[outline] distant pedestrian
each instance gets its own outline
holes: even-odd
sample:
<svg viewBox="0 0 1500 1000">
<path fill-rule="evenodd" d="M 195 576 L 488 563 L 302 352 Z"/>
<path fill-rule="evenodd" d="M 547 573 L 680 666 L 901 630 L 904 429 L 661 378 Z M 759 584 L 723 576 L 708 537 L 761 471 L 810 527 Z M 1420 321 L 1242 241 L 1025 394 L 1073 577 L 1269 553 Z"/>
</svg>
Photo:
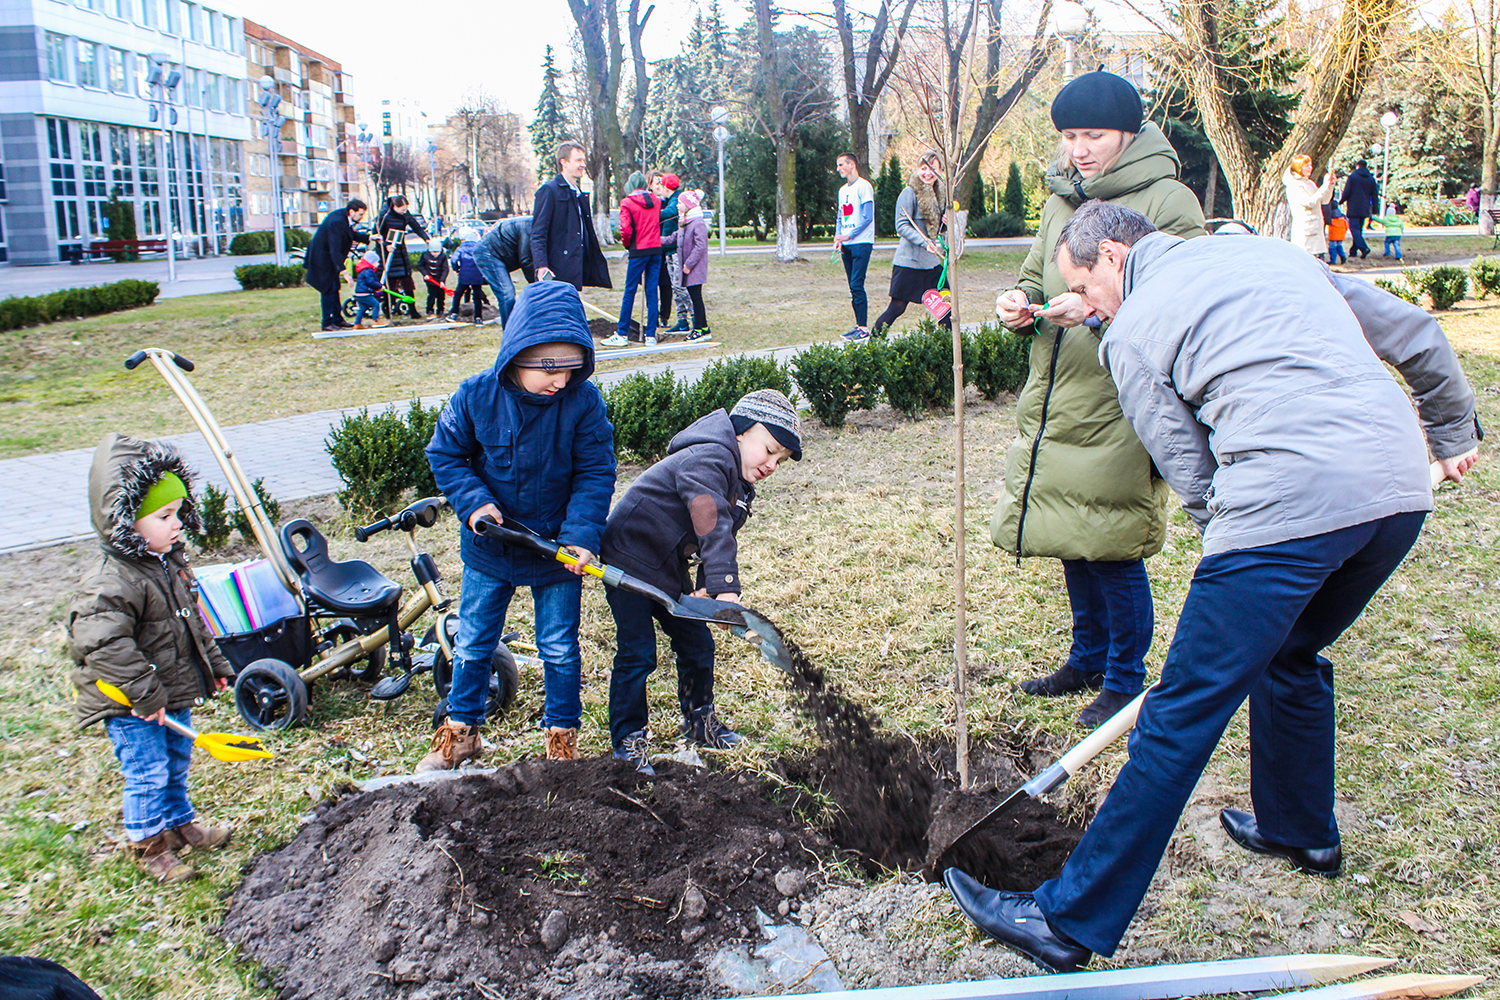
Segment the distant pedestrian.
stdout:
<svg viewBox="0 0 1500 1000">
<path fill-rule="evenodd" d="M 677 235 L 683 283 L 691 302 L 692 312 L 692 327 L 687 336 L 687 340 L 700 340 L 711 336 L 703 299 L 703 291 L 708 269 L 708 227 L 701 208 L 702 190 L 683 192 L 679 199 L 681 221 Z"/>
<path fill-rule="evenodd" d="M 1380 227 L 1384 235 L 1384 257 L 1394 257 L 1397 261 L 1402 259 L 1401 239 L 1404 233 L 1404 222 L 1401 217 L 1405 210 L 1400 204 L 1392 203 L 1385 214 L 1374 216 L 1370 219 L 1371 224 Z"/>
<path fill-rule="evenodd" d="M 1339 199 L 1349 220 L 1352 239 L 1350 254 L 1368 258 L 1369 248 L 1363 234 L 1364 227 L 1370 218 L 1378 213 L 1380 190 L 1378 183 L 1369 171 L 1365 159 L 1356 160 L 1355 169 L 1346 180 L 1342 194 Z"/>
<path fill-rule="evenodd" d="M 567 281 L 580 291 L 584 286 L 611 287 L 610 274 L 594 229 L 588 194 L 581 190 L 580 183 L 587 166 L 583 147 L 567 140 L 559 145 L 556 157 L 559 173 L 536 192 L 532 217 L 531 246 L 538 279 Z"/>
<path fill-rule="evenodd" d="M 366 329 L 370 326 L 381 327 L 388 325 L 388 320 L 381 318 L 381 306 L 383 287 L 380 276 L 381 259 L 378 252 L 372 249 L 367 251 L 357 263 L 355 268 L 354 295 L 356 310 L 354 329 Z M 374 321 L 368 325 L 364 322 L 368 315 Z"/>
<path fill-rule="evenodd" d="M 351 326 L 343 317 L 339 292 L 347 258 L 356 238 L 354 227 L 362 222 L 367 212 L 367 203 L 357 198 L 349 201 L 346 207 L 329 213 L 312 237 L 305 254 L 306 282 L 320 292 L 322 307 L 322 331 L 346 329 Z"/>
<path fill-rule="evenodd" d="M 1333 207 L 1333 213 L 1326 226 L 1328 260 L 1330 264 L 1346 262 L 1347 256 L 1343 242 L 1348 234 L 1347 218 L 1338 212 L 1336 203 Z"/>
<path fill-rule="evenodd" d="M 473 320 L 477 324 L 483 320 L 481 290 L 485 279 L 476 262 L 475 257 L 478 246 L 478 233 L 471 227 L 463 227 L 458 232 L 460 244 L 453 258 L 458 283 L 454 294 L 452 309 L 449 315 L 450 320 L 457 321 L 460 317 L 460 307 L 467 300 L 472 304 Z"/>
<path fill-rule="evenodd" d="M 1283 178 L 1291 221 L 1289 240 L 1320 259 L 1326 259 L 1328 248 L 1322 206 L 1332 200 L 1338 176 L 1331 170 L 1326 173 L 1321 184 L 1313 182 L 1314 161 L 1308 154 L 1298 154 L 1292 158 L 1288 171 Z"/>
<path fill-rule="evenodd" d="M 412 275 L 413 271 L 404 241 L 406 233 L 413 232 L 424 241 L 432 239 L 425 229 L 408 211 L 408 199 L 403 195 L 397 194 L 387 199 L 377 223 L 377 234 L 381 242 L 382 252 L 390 257 L 385 272 L 386 288 L 398 290 L 414 302 L 415 287 Z M 388 309 L 388 315 L 396 312 L 393 307 Z"/>
<path fill-rule="evenodd" d="M 1477 214 L 1480 206 L 1481 196 L 1481 192 L 1479 187 L 1475 184 L 1467 193 L 1465 201 L 1470 211 Z"/>
<path fill-rule="evenodd" d="M 916 170 L 898 198 L 895 210 L 895 226 L 900 240 L 895 254 L 889 292 L 891 302 L 875 322 L 873 330 L 887 330 L 904 313 L 909 303 L 922 303 L 925 292 L 939 287 L 944 267 L 944 251 L 937 239 L 946 222 L 947 196 L 940 159 L 936 153 L 929 152 L 922 157 Z M 950 327 L 952 314 L 944 316 L 941 322 L 944 327 Z"/>
<path fill-rule="evenodd" d="M 491 227 L 480 240 L 475 255 L 475 259 L 485 280 L 495 292 L 502 326 L 508 322 L 517 298 L 516 288 L 509 272 L 520 269 L 529 284 L 537 280 L 531 249 L 531 218 L 519 217 L 502 221 Z"/>
<path fill-rule="evenodd" d="M 691 300 L 684 286 L 682 264 L 678 246 L 674 238 L 680 226 L 680 197 L 683 182 L 677 174 L 667 173 L 660 178 L 661 189 L 655 193 L 662 199 L 661 226 L 663 257 L 658 286 L 660 304 L 659 309 L 659 322 L 665 332 L 676 333 L 689 332 Z M 671 316 L 675 305 L 679 321 L 669 329 L 665 329 Z"/>
<path fill-rule="evenodd" d="M 440 317 L 446 312 L 446 300 L 449 289 L 446 284 L 450 271 L 450 262 L 448 254 L 442 243 L 438 243 L 422 254 L 418 261 L 418 270 L 423 276 L 427 291 L 425 314 L 428 318 L 436 315 Z"/>
<path fill-rule="evenodd" d="M 601 346 L 609 348 L 624 347 L 629 344 L 628 332 L 634 307 L 637 286 L 643 282 L 647 316 L 646 324 L 642 328 L 642 344 L 655 346 L 658 317 L 657 290 L 662 251 L 660 227 L 661 201 L 649 188 L 661 178 L 655 171 L 649 176 L 637 171 L 630 175 L 626 186 L 629 192 L 621 202 L 620 215 L 620 237 L 628 252 L 627 270 L 616 335 L 601 341 Z"/>
<path fill-rule="evenodd" d="M 847 340 L 855 341 L 869 338 L 868 304 L 865 281 L 874 240 L 874 193 L 872 185 L 860 176 L 858 159 L 852 152 L 839 153 L 836 161 L 837 169 L 846 182 L 839 190 L 839 203 L 834 236 L 835 248 L 840 253 L 848 282 L 856 326 L 842 336 Z"/>
</svg>

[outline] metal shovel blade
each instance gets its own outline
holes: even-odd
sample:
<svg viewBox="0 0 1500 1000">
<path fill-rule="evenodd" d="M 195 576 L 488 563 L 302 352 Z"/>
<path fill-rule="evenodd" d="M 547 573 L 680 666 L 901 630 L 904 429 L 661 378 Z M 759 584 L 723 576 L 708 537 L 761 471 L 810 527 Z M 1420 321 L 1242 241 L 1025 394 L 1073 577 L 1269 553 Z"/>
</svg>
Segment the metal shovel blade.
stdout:
<svg viewBox="0 0 1500 1000">
<path fill-rule="evenodd" d="M 372 687 L 370 693 L 372 699 L 384 701 L 393 700 L 404 694 L 410 687 L 415 671 L 408 671 L 398 675 L 391 675 L 383 678 Z"/>
<path fill-rule="evenodd" d="M 741 627 L 732 627 L 732 631 L 756 646 L 767 661 L 788 674 L 794 674 L 793 656 L 779 630 L 769 621 L 755 612 L 748 609 L 742 609 L 742 616 L 746 624 Z"/>
</svg>

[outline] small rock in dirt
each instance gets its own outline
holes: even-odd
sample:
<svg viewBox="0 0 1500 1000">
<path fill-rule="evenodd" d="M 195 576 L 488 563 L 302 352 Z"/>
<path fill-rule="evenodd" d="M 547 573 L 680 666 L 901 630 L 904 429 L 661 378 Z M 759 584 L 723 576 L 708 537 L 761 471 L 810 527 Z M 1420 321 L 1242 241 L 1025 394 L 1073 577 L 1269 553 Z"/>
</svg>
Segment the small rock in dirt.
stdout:
<svg viewBox="0 0 1500 1000">
<path fill-rule="evenodd" d="M 690 881 L 682 894 L 680 911 L 683 919 L 691 924 L 702 920 L 707 910 L 707 902 L 701 890 Z"/>
<path fill-rule="evenodd" d="M 386 935 L 377 939 L 372 946 L 372 955 L 377 962 L 387 962 L 394 957 L 398 949 L 398 941 L 394 935 Z"/>
<path fill-rule="evenodd" d="M 779 831 L 771 831 L 768 836 L 768 842 L 775 848 L 779 850 L 785 848 L 785 839 L 783 834 Z"/>
<path fill-rule="evenodd" d="M 549 951 L 555 952 L 566 942 L 568 935 L 568 915 L 563 911 L 555 908 L 545 917 L 540 930 L 540 938 L 543 945 Z"/>
<path fill-rule="evenodd" d="M 476 909 L 470 919 L 471 924 L 478 928 L 486 928 L 490 923 L 490 916 L 487 911 Z"/>
<path fill-rule="evenodd" d="M 681 932 L 681 938 L 684 944 L 690 945 L 696 942 L 704 936 L 707 932 L 707 927 L 700 923 L 683 928 Z"/>
<path fill-rule="evenodd" d="M 460 925 L 459 917 L 455 914 L 449 914 L 445 922 L 446 933 L 451 936 L 458 932 Z"/>
<path fill-rule="evenodd" d="M 790 912 L 790 900 L 784 899 L 780 901 L 777 907 L 777 911 L 782 917 L 786 917 Z"/>
<path fill-rule="evenodd" d="M 784 897 L 795 897 L 807 888 L 807 877 L 804 871 L 784 868 L 776 874 L 774 882 L 777 889 Z"/>
<path fill-rule="evenodd" d="M 305 913 L 300 913 L 293 917 L 290 923 L 291 929 L 295 932 L 300 932 L 306 929 L 311 922 L 311 917 Z"/>
<path fill-rule="evenodd" d="M 420 985 L 428 982 L 428 976 L 424 968 L 414 960 L 408 959 L 397 959 L 391 963 L 389 972 L 394 983 L 411 983 Z"/>
</svg>

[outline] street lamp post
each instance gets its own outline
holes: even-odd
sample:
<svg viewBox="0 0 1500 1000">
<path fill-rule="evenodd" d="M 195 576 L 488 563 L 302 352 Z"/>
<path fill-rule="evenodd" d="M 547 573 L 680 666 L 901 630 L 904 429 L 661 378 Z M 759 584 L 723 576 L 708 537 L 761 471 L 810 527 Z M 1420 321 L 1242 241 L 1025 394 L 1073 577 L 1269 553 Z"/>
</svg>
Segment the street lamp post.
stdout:
<svg viewBox="0 0 1500 1000">
<path fill-rule="evenodd" d="M 158 125 L 157 157 L 158 211 L 162 218 L 157 222 L 165 231 L 168 256 L 168 282 L 176 282 L 175 245 L 170 206 L 167 201 L 168 183 L 166 148 L 168 126 L 176 124 L 178 117 L 176 109 L 168 106 L 168 92 L 174 89 L 183 77 L 179 70 L 164 71 L 170 57 L 167 53 L 153 52 L 147 56 L 153 66 L 148 79 L 151 89 L 149 120 Z"/>
<path fill-rule="evenodd" d="M 725 125 L 728 119 L 728 110 L 721 106 L 715 106 L 710 113 L 715 126 L 713 134 L 717 144 L 719 219 L 719 239 L 721 256 L 727 255 L 726 226 L 726 199 L 724 181 L 724 144 L 731 135 Z"/>
<path fill-rule="evenodd" d="M 271 179 L 274 210 L 275 255 L 277 266 L 287 267 L 284 230 L 280 155 L 282 146 L 281 139 L 281 130 L 287 118 L 279 113 L 281 98 L 277 92 L 275 79 L 269 75 L 263 75 L 259 81 L 262 94 L 259 102 L 262 108 L 262 131 L 267 140 L 272 169 Z"/>
<path fill-rule="evenodd" d="M 1056 34 L 1063 39 L 1065 47 L 1063 72 L 1064 82 L 1071 82 L 1075 75 L 1075 48 L 1077 41 L 1086 34 L 1089 20 L 1088 12 L 1076 3 L 1068 3 L 1058 12 L 1056 24 Z"/>
<path fill-rule="evenodd" d="M 1389 199 L 1387 190 L 1390 141 L 1391 130 L 1399 122 L 1399 116 L 1393 110 L 1389 110 L 1379 119 L 1384 131 L 1385 138 L 1383 151 L 1381 189 L 1381 215 L 1388 214 Z"/>
<path fill-rule="evenodd" d="M 429 172 L 431 196 L 431 203 L 429 207 L 429 213 L 428 224 L 429 228 L 433 225 L 433 221 L 436 216 L 437 194 L 437 181 L 435 159 L 435 154 L 438 148 L 434 139 L 429 138 L 427 149 L 429 160 Z"/>
<path fill-rule="evenodd" d="M 360 122 L 358 126 L 358 132 L 359 158 L 361 174 L 361 194 L 371 194 L 371 201 L 375 200 L 372 193 L 366 190 L 369 184 L 369 174 L 373 161 L 373 151 L 372 146 L 375 135 L 369 131 L 366 123 Z"/>
</svg>

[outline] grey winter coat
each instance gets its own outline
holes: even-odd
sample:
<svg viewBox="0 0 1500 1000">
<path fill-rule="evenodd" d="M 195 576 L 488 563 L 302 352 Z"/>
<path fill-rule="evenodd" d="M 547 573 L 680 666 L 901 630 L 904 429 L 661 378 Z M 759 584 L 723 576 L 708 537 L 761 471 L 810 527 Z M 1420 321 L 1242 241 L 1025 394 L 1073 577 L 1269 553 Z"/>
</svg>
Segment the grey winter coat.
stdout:
<svg viewBox="0 0 1500 1000">
<path fill-rule="evenodd" d="M 907 186 L 899 195 L 895 210 L 895 224 L 899 238 L 892 265 L 927 271 L 942 264 L 942 258 L 927 252 L 925 245 L 929 238 L 935 241 L 938 227 L 934 222 L 923 217 L 913 187 Z"/>
<path fill-rule="evenodd" d="M 121 689 L 140 715 L 149 715 L 164 707 L 172 711 L 191 707 L 214 693 L 214 678 L 233 678 L 235 672 L 220 650 L 196 608 L 196 582 L 181 544 L 163 556 L 154 555 L 134 527 L 135 514 L 148 489 L 166 470 L 176 473 L 188 487 L 190 495 L 178 513 L 186 529 L 197 530 L 202 526 L 191 496 L 193 475 L 170 445 L 108 433 L 96 450 L 89 475 L 89 493 L 93 524 L 100 541 L 100 555 L 84 578 L 67 618 L 77 721 L 82 726 L 132 711 L 107 698 L 93 682 L 101 679 Z"/>
<path fill-rule="evenodd" d="M 678 242 L 682 269 L 682 283 L 685 287 L 705 284 L 708 270 L 708 224 L 700 214 L 683 220 L 675 236 Z"/>
<path fill-rule="evenodd" d="M 1442 331 L 1427 313 L 1363 282 L 1339 278 L 1297 246 L 1275 239 L 1237 236 L 1186 241 L 1155 232 L 1136 242 L 1124 264 L 1124 301 L 1103 337 L 1098 352 L 1116 382 L 1123 411 L 1163 476 L 1202 531 L 1205 555 L 1309 537 L 1394 514 L 1432 509 L 1427 442 L 1437 457 L 1455 457 L 1476 445 L 1474 396 Z M 1382 359 L 1398 369 L 1415 393 L 1427 444 L 1405 393 L 1381 363 Z"/>
</svg>

